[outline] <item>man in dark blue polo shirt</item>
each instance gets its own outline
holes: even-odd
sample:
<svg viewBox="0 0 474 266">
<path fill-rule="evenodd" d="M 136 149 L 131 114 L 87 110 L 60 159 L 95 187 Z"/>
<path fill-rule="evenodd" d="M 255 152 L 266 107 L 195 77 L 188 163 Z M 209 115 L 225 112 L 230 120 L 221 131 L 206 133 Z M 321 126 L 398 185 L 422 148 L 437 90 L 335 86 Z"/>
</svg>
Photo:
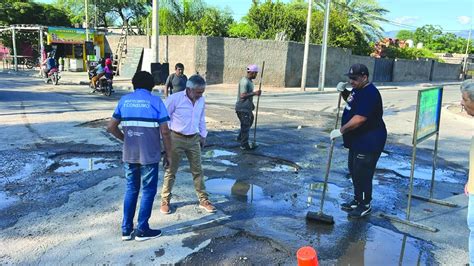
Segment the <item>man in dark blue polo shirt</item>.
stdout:
<svg viewBox="0 0 474 266">
<path fill-rule="evenodd" d="M 158 169 L 161 154 L 160 135 L 161 134 L 168 162 L 170 162 L 171 140 L 170 133 L 167 123 L 170 119 L 166 107 L 160 98 L 151 94 L 154 83 L 153 77 L 149 72 L 141 71 L 135 74 L 132 80 L 134 92 L 123 96 L 119 102 L 108 125 L 107 130 L 117 138 L 123 141 L 123 159 L 127 184 L 124 202 L 122 229 L 122 240 L 131 240 L 134 231 L 133 223 L 140 187 L 142 188 L 142 194 L 137 226 L 134 234 L 137 241 L 147 240 L 161 235 L 161 230 L 150 229 L 148 221 L 151 215 L 154 199 L 157 191 Z M 122 131 L 117 127 L 122 124 Z"/>
<path fill-rule="evenodd" d="M 387 137 L 387 133 L 385 124 L 382 118 L 383 114 L 383 107 L 381 95 L 378 90 L 373 84 L 369 82 L 369 73 L 367 67 L 362 64 L 356 64 L 351 66 L 350 70 L 346 75 L 349 77 L 352 90 L 345 90 L 342 94 L 347 104 L 344 110 L 341 123 L 342 127 L 331 132 L 330 136 L 332 140 L 342 135 L 344 142 L 344 146 L 349 149 L 348 162 L 349 171 L 352 178 L 354 190 L 354 199 L 341 205 L 342 209 L 349 212 L 349 217 L 356 218 L 362 217 L 369 214 L 372 209 L 370 203 L 372 199 L 372 181 L 377 162 L 383 150 Z"/>
</svg>

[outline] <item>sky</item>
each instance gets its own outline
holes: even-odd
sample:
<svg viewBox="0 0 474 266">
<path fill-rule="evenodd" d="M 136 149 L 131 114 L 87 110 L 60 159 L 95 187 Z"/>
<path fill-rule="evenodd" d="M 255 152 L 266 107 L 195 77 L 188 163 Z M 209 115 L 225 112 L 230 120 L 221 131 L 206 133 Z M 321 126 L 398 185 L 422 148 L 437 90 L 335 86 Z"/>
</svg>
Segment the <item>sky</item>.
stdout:
<svg viewBox="0 0 474 266">
<path fill-rule="evenodd" d="M 401 29 L 413 30 L 427 24 L 440 25 L 445 31 L 454 31 L 469 30 L 474 16 L 474 0 L 378 0 L 379 5 L 389 11 L 385 17 L 393 23 L 387 24 L 382 24 L 385 31 L 403 30 Z M 228 6 L 233 13 L 234 18 L 238 20 L 247 13 L 247 11 L 251 5 L 252 0 L 205 0 L 208 5 L 224 8 Z M 288 2 L 291 0 L 280 0 L 283 2 Z"/>
<path fill-rule="evenodd" d="M 404 29 L 409 30 L 413 30 L 424 25 L 430 24 L 441 26 L 443 30 L 457 32 L 455 31 L 469 30 L 473 22 L 474 12 L 474 0 L 378 0 L 379 5 L 389 11 L 385 17 L 392 23 L 382 25 L 385 31 L 395 31 Z M 229 8 L 236 20 L 240 20 L 247 12 L 251 5 L 252 0 L 204 0 L 209 6 L 213 6 L 221 8 Z M 39 2 L 51 3 L 53 0 L 36 0 Z M 283 2 L 290 2 L 290 0 L 279 0 Z"/>
</svg>

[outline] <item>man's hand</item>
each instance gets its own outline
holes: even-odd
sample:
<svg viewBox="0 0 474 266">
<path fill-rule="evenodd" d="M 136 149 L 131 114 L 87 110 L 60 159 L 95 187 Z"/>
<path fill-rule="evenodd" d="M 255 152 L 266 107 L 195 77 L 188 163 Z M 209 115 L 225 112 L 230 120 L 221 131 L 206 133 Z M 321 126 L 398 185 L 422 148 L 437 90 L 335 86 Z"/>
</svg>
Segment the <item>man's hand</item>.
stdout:
<svg viewBox="0 0 474 266">
<path fill-rule="evenodd" d="M 468 187 L 468 183 L 466 183 L 464 188 L 464 192 L 466 196 L 469 196 Z"/>
<path fill-rule="evenodd" d="M 200 137 L 200 145 L 202 149 L 205 145 L 206 143 L 206 138 L 204 137 Z"/>
<path fill-rule="evenodd" d="M 258 96 L 260 96 L 262 92 L 261 90 L 257 90 L 257 92 L 256 90 L 254 94 Z"/>
<path fill-rule="evenodd" d="M 336 91 L 343 92 L 345 89 L 346 91 L 347 85 L 348 83 L 346 82 L 339 82 L 337 85 L 336 89 L 338 90 Z"/>
<path fill-rule="evenodd" d="M 331 131 L 330 135 L 330 139 L 333 140 L 338 137 L 342 136 L 342 134 L 340 130 L 341 129 L 335 129 Z"/>
</svg>

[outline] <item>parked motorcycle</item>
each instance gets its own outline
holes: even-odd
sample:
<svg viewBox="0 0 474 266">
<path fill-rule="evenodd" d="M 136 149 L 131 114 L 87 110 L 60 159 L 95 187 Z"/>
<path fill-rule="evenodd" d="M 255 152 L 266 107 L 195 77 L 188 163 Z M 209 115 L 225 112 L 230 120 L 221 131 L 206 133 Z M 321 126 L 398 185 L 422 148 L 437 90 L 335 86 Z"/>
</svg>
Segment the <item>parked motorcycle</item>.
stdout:
<svg viewBox="0 0 474 266">
<path fill-rule="evenodd" d="M 58 85 L 59 79 L 61 78 L 59 73 L 59 69 L 56 67 L 54 67 L 48 72 L 47 77 L 45 80 L 45 83 L 49 83 L 51 81 L 52 84 L 54 85 Z"/>
</svg>

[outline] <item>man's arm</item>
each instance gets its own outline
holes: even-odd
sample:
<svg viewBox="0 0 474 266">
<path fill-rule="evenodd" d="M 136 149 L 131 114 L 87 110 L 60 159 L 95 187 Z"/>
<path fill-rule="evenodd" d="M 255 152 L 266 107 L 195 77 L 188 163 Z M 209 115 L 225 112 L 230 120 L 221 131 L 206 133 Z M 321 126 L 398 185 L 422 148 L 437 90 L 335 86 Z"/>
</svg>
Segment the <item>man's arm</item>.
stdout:
<svg viewBox="0 0 474 266">
<path fill-rule="evenodd" d="M 159 127 L 163 142 L 166 156 L 167 162 L 168 160 L 168 167 L 171 162 L 171 134 L 167 123 L 161 123 Z"/>
<path fill-rule="evenodd" d="M 205 147 L 204 146 L 206 142 L 206 138 L 208 133 L 206 125 L 205 116 L 205 102 L 203 105 L 203 108 L 200 119 L 199 127 L 200 141 L 201 147 Z"/>
<path fill-rule="evenodd" d="M 119 125 L 121 121 L 114 118 L 111 118 L 111 119 L 108 124 L 107 129 L 107 131 L 113 135 L 113 136 L 122 141 L 124 141 L 124 136 L 123 132 L 119 129 L 118 125 Z"/>
<path fill-rule="evenodd" d="M 368 118 L 360 115 L 354 115 L 340 130 L 341 133 L 344 134 L 349 131 L 353 130 L 359 127 L 364 124 L 367 119 Z"/>
</svg>

